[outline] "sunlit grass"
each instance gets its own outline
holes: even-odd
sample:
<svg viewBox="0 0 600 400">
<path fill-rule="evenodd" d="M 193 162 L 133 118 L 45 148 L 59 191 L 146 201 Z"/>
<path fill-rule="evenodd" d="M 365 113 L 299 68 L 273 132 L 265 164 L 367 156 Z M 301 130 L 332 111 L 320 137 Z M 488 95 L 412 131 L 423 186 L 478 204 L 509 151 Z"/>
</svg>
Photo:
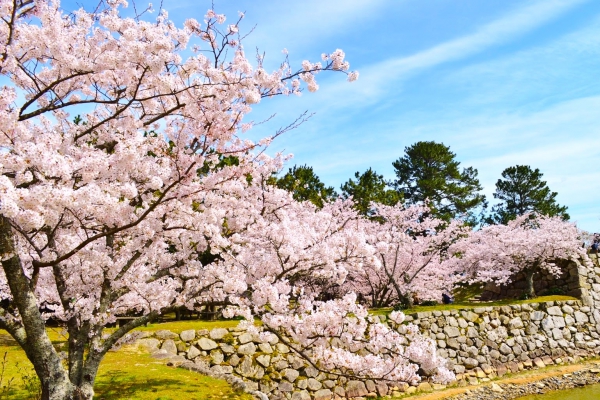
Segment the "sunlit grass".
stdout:
<svg viewBox="0 0 600 400">
<path fill-rule="evenodd" d="M 234 391 L 227 382 L 182 369 L 165 366 L 164 361 L 155 360 L 148 354 L 134 346 L 126 346 L 119 350 L 109 352 L 101 363 L 95 386 L 96 398 L 105 400 L 130 399 L 140 400 L 197 399 L 232 399 L 252 400 L 251 396 Z M 0 399 L 24 400 L 33 398 L 32 393 L 26 389 L 26 383 L 36 381 L 35 374 L 32 365 L 26 357 L 25 353 L 5 331 L 0 330 L 0 361 L 6 352 L 6 360 L 0 368 L 3 373 L 0 383 Z M 220 321 L 196 321 L 176 321 L 152 324 L 138 329 L 149 331 L 166 329 L 178 332 L 189 329 L 211 329 L 217 327 L 234 327 L 240 322 L 234 320 Z M 59 348 L 67 340 L 62 328 L 48 328 L 48 333 L 53 343 Z"/>
<path fill-rule="evenodd" d="M 186 330 L 193 329 L 197 330 L 204 329 L 210 330 L 214 328 L 230 328 L 235 327 L 239 324 L 240 320 L 222 320 L 212 321 L 190 320 L 182 320 L 180 321 L 158 322 L 152 323 L 147 326 L 142 326 L 136 329 L 137 330 L 144 331 L 169 330 L 173 332 L 179 333 Z"/>
<path fill-rule="evenodd" d="M 542 296 L 531 299 L 523 300 L 508 299 L 504 300 L 488 302 L 462 302 L 450 304 L 440 304 L 429 306 L 422 306 L 418 305 L 411 308 L 402 310 L 403 313 L 408 314 L 412 314 L 417 312 L 438 311 L 445 311 L 467 309 L 472 309 L 480 307 L 503 306 L 517 304 L 536 303 L 540 303 L 552 301 L 557 301 L 578 300 L 577 298 L 569 296 L 559 295 L 553 295 L 549 296 Z M 387 315 L 394 309 L 390 308 L 380 308 L 369 311 L 374 315 Z"/>
</svg>

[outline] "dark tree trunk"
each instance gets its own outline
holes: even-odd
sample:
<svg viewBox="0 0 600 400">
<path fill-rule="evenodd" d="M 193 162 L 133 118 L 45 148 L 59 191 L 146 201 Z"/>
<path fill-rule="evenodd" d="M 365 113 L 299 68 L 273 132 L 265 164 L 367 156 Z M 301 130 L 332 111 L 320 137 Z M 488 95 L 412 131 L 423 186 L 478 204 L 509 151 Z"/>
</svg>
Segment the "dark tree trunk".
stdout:
<svg viewBox="0 0 600 400">
<path fill-rule="evenodd" d="M 3 260 L 2 265 L 13 299 L 13 303 L 18 309 L 22 326 L 2 324 L 21 346 L 33 365 L 42 387 L 42 399 L 49 400 L 82 399 L 87 397 L 75 397 L 79 391 L 70 381 L 68 374 L 62 364 L 62 360 L 54 348 L 47 334 L 44 321 L 40 313 L 31 280 L 25 274 L 21 265 L 21 259 L 17 256 L 13 240 L 12 231 L 9 221 L 6 217 L 0 215 L 0 254 L 9 254 L 13 256 Z"/>
<path fill-rule="evenodd" d="M 536 295 L 534 287 L 534 279 L 535 269 L 533 268 L 529 268 L 524 271 L 526 280 L 527 287 L 526 288 L 526 294 L 528 298 L 532 298 L 536 297 Z"/>
<path fill-rule="evenodd" d="M 400 302 L 403 306 L 404 308 L 409 309 L 413 307 L 414 307 L 415 303 L 414 302 L 414 298 L 413 293 L 409 292 L 405 292 L 407 293 L 402 294 L 400 298 Z"/>
</svg>

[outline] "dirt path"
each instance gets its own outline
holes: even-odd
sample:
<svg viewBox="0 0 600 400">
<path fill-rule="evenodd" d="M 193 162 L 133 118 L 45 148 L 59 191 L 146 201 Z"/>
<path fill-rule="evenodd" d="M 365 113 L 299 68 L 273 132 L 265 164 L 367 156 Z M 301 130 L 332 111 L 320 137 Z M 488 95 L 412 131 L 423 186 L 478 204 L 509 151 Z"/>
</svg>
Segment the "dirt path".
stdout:
<svg viewBox="0 0 600 400">
<path fill-rule="evenodd" d="M 497 379 L 490 382 L 479 385 L 466 386 L 458 388 L 455 387 L 431 393 L 419 394 L 402 398 L 413 400 L 442 400 L 448 397 L 458 395 L 464 393 L 468 390 L 473 390 L 487 385 L 491 385 L 492 382 L 498 384 L 508 384 L 523 385 L 529 383 L 538 381 L 546 378 L 558 376 L 565 374 L 570 374 L 590 366 L 598 364 L 598 360 L 590 360 L 574 365 L 552 366 L 537 370 L 524 371 L 509 377 Z"/>
</svg>

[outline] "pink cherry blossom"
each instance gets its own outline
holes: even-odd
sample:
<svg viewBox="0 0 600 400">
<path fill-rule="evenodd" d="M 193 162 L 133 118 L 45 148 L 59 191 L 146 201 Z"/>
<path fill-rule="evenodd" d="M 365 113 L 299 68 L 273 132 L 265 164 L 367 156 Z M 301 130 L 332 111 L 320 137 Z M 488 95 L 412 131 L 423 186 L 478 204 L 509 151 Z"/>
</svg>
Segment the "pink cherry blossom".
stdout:
<svg viewBox="0 0 600 400">
<path fill-rule="evenodd" d="M 189 18 L 181 30 L 168 20 L 168 13 L 162 10 L 154 22 L 120 17 L 119 11 L 126 1 L 107 2 L 107 7 L 92 14 L 82 9 L 67 15 L 59 7 L 59 2 L 0 2 L 4 23 L 0 25 L 0 71 L 6 84 L 0 90 L 0 248 L 3 269 L 0 275 L 0 296 L 6 306 L 0 309 L 0 327 L 7 330 L 28 355 L 42 383 L 43 396 L 50 399 L 91 398 L 98 365 L 108 350 L 122 341 L 128 331 L 176 307 L 193 307 L 218 303 L 250 318 L 264 314 L 267 308 L 250 308 L 248 292 L 288 317 L 287 298 L 303 271 L 342 280 L 349 265 L 363 250 L 346 232 L 325 240 L 328 231 L 315 227 L 314 236 L 297 238 L 290 243 L 281 239 L 315 209 L 293 204 L 291 212 L 304 211 L 287 226 L 284 220 L 274 226 L 272 240 L 282 240 L 280 251 L 299 264 L 290 271 L 271 271 L 261 260 L 274 260 L 271 251 L 248 250 L 249 244 L 259 243 L 261 228 L 274 225 L 275 209 L 263 217 L 258 206 L 264 203 L 260 178 L 281 167 L 282 158 L 269 159 L 241 134 L 253 125 L 245 119 L 252 106 L 264 98 L 319 88 L 313 74 L 325 70 L 346 71 L 342 53 L 336 52 L 336 63 L 295 70 L 286 65 L 271 72 L 246 60 L 235 25 L 221 28 L 226 18 L 210 10 L 202 23 Z M 69 337 L 66 366 L 43 329 L 46 317 L 64 321 Z M 139 317 L 107 335 L 104 327 L 129 311 Z M 309 244 L 318 239 L 319 245 L 298 255 L 295 247 Z M 343 256 L 341 245 L 356 246 L 351 256 Z M 270 202 L 291 202 L 288 196 L 274 195 Z M 232 58 L 226 58 L 225 46 L 235 46 Z M 320 222 L 339 218 L 322 212 Z M 326 263 L 311 261 L 307 257 L 321 257 Z M 265 138 L 259 143 L 267 145 L 273 138 Z M 184 58 L 188 45 L 192 55 Z"/>
</svg>

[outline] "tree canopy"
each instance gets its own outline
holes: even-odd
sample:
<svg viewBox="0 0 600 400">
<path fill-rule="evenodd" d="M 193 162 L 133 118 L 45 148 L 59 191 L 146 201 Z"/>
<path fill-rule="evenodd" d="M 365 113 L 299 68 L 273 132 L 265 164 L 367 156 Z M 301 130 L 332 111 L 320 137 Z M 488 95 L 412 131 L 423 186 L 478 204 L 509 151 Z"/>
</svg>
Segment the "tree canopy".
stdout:
<svg viewBox="0 0 600 400">
<path fill-rule="evenodd" d="M 383 175 L 380 175 L 370 168 L 361 174 L 357 171 L 355 174 L 355 181 L 351 178 L 341 186 L 341 196 L 346 199 L 352 197 L 355 209 L 361 214 L 367 216 L 372 216 L 375 212 L 371 205 L 372 201 L 383 205 L 394 206 L 402 199 L 401 193 L 389 188 L 387 182 L 384 180 Z"/>
<path fill-rule="evenodd" d="M 309 201 L 321 209 L 325 203 L 337 197 L 337 194 L 333 187 L 327 187 L 314 172 L 313 168 L 306 165 L 301 166 L 294 166 L 288 170 L 286 174 L 279 178 L 275 178 L 275 185 L 279 188 L 292 193 L 294 199 L 298 201 Z"/>
<path fill-rule="evenodd" d="M 530 166 L 522 165 L 517 165 L 506 168 L 502 173 L 502 179 L 498 179 L 496 183 L 496 190 L 493 196 L 501 201 L 499 204 L 493 206 L 491 215 L 487 221 L 491 223 L 500 223 L 505 224 L 519 216 L 529 213 L 534 213 L 549 216 L 558 216 L 565 220 L 569 219 L 566 206 L 559 205 L 556 200 L 557 192 L 552 192 L 547 185 L 546 181 L 541 180 L 543 175 L 537 167 L 534 171 Z"/>
<path fill-rule="evenodd" d="M 465 220 L 473 219 L 474 210 L 478 207 L 486 205 L 485 196 L 479 193 L 482 188 L 477 177 L 478 171 L 471 167 L 460 169 L 460 163 L 455 159 L 456 155 L 444 144 L 431 141 L 420 141 L 406 148 L 404 156 L 392 163 L 397 177 L 392 183 L 393 187 L 403 195 L 407 204 L 422 204 L 428 200 L 433 215 L 446 221 L 456 217 Z"/>
<path fill-rule="evenodd" d="M 336 369 L 367 378 L 417 382 L 419 368 L 440 370 L 440 382 L 453 378 L 430 342 L 402 342 L 399 333 L 368 319 L 368 313 L 352 292 L 324 304 L 315 300 L 317 293 L 292 286 L 306 277 L 327 277 L 342 282 L 349 272 L 371 259 L 372 250 L 352 223 L 360 218 L 350 204 L 340 201 L 325 204 L 321 211 L 310 203 L 294 201 L 285 191 L 265 183 L 283 160 L 266 156 L 260 147 L 274 139 L 268 136 L 256 144 L 237 136 L 252 126 L 243 120 L 256 102 L 318 89 L 315 73 L 336 70 L 356 79 L 340 49 L 323 55 L 318 63 L 306 61 L 296 70 L 285 61 L 274 72 L 267 72 L 259 59 L 254 66 L 245 56 L 238 24 L 242 17 L 225 25 L 226 17 L 209 10 L 201 22 L 190 18 L 178 29 L 162 11 L 154 21 L 120 17 L 123 1 L 107 1 L 94 11 L 62 12 L 59 2 L 0 1 L 0 74 L 3 78 L 0 97 L 0 329 L 5 329 L 25 352 L 40 380 L 44 400 L 92 399 L 99 365 L 107 351 L 131 339 L 127 332 L 177 307 L 195 308 L 218 303 L 226 316 L 243 316 L 248 330 L 255 329 L 254 318 L 261 317 L 264 336 L 287 333 L 297 354 L 306 354 L 323 373 Z M 66 357 L 52 344 L 44 323 L 49 317 L 63 322 L 68 335 Z M 330 338 L 322 334 L 332 329 L 343 332 L 347 349 L 332 346 Z M 390 349 L 388 355 L 362 356 L 362 349 L 374 345 Z M 105 328 L 127 312 L 136 316 L 115 330 Z M 331 195 L 326 187 L 315 185 L 318 194 Z"/>
</svg>

